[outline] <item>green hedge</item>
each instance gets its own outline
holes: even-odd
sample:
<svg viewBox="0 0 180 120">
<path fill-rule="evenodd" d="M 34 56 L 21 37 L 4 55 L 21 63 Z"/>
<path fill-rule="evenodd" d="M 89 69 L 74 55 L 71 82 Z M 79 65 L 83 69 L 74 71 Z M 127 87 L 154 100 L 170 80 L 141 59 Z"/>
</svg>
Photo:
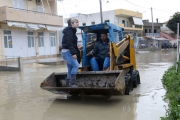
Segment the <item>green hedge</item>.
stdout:
<svg viewBox="0 0 180 120">
<path fill-rule="evenodd" d="M 168 101 L 169 105 L 169 107 L 166 111 L 166 117 L 162 117 L 161 120 L 180 120 L 180 63 L 179 65 L 179 69 L 178 67 L 179 72 L 177 74 L 176 70 L 176 66 L 175 65 L 168 69 L 165 73 L 163 77 L 162 82 L 164 86 L 167 91 L 165 96 L 165 100 Z"/>
</svg>

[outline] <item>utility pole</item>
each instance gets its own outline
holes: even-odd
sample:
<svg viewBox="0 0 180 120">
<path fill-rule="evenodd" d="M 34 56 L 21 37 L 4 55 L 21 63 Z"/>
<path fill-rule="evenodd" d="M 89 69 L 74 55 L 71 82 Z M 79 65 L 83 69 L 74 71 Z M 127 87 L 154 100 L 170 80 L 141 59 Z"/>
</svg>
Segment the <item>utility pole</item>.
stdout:
<svg viewBox="0 0 180 120">
<path fill-rule="evenodd" d="M 178 68 L 179 56 L 179 23 L 177 23 L 177 59 L 176 68 L 176 72 L 178 72 Z"/>
<path fill-rule="evenodd" d="M 152 6 L 151 8 L 151 12 L 152 24 L 152 28 L 151 33 L 152 31 L 153 43 L 154 41 L 154 26 L 153 19 L 153 15 Z"/>
<path fill-rule="evenodd" d="M 101 23 L 103 23 L 103 19 L 102 10 L 102 2 L 103 1 L 99 0 L 100 4 L 100 11 Z"/>
<path fill-rule="evenodd" d="M 153 11 L 151 6 L 151 11 L 152 23 L 152 35 L 154 39 L 154 29 L 153 16 Z"/>
</svg>

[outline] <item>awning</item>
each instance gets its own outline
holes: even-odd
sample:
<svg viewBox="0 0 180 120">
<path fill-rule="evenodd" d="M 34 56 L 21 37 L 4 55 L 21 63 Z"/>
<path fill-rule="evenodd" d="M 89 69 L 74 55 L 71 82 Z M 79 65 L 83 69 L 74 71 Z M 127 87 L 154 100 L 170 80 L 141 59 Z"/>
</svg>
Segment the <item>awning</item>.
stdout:
<svg viewBox="0 0 180 120">
<path fill-rule="evenodd" d="M 13 22 L 8 22 L 10 21 L 7 22 L 8 26 L 13 26 L 17 27 L 26 28 L 26 24 L 25 23 Z"/>
<path fill-rule="evenodd" d="M 38 30 L 39 28 L 37 24 L 29 24 L 28 22 L 27 27 L 27 29 L 32 30 Z"/>
<path fill-rule="evenodd" d="M 142 19 L 140 18 L 132 17 L 135 25 L 144 25 Z"/>
<path fill-rule="evenodd" d="M 53 31 L 59 31 L 63 28 L 59 27 L 53 26 L 47 26 L 49 25 L 46 26 L 48 30 Z"/>
<path fill-rule="evenodd" d="M 46 26 L 41 24 L 38 24 L 38 27 L 41 28 L 46 28 Z"/>
<path fill-rule="evenodd" d="M 8 26 L 13 26 L 17 27 L 26 28 L 27 31 L 32 31 L 37 30 L 41 28 L 46 28 L 50 31 L 58 31 L 63 30 L 63 27 L 51 26 L 46 25 L 48 26 L 46 26 L 42 24 L 38 24 L 26 23 L 14 22 L 10 21 L 12 22 L 9 21 L 7 22 Z"/>
</svg>

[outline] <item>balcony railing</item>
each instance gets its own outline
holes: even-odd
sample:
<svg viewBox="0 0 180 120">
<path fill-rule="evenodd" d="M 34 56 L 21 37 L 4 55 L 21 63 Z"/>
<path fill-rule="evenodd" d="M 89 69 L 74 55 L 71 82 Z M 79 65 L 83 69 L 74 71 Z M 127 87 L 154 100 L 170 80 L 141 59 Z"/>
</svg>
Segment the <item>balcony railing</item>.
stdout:
<svg viewBox="0 0 180 120">
<path fill-rule="evenodd" d="M 154 33 L 154 36 L 153 33 L 145 33 L 146 36 L 154 37 L 152 36 L 157 37 L 161 36 L 160 35 L 160 33 Z"/>
<path fill-rule="evenodd" d="M 143 27 L 142 26 L 137 28 L 137 27 L 134 26 L 136 25 L 130 25 L 127 27 L 123 25 L 125 24 L 116 24 L 119 26 L 125 29 L 126 30 L 143 30 Z"/>
</svg>

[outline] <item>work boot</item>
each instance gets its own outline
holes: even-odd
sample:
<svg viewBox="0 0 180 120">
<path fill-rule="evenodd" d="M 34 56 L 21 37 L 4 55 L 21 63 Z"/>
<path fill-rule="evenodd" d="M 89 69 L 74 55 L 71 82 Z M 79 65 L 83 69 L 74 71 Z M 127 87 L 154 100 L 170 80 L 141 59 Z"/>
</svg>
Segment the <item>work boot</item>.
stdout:
<svg viewBox="0 0 180 120">
<path fill-rule="evenodd" d="M 67 79 L 66 80 L 66 87 L 69 87 L 69 81 L 71 80 Z"/>
<path fill-rule="evenodd" d="M 79 87 L 75 84 L 76 82 L 76 74 L 71 74 L 70 83 L 69 82 L 69 87 Z"/>
</svg>

